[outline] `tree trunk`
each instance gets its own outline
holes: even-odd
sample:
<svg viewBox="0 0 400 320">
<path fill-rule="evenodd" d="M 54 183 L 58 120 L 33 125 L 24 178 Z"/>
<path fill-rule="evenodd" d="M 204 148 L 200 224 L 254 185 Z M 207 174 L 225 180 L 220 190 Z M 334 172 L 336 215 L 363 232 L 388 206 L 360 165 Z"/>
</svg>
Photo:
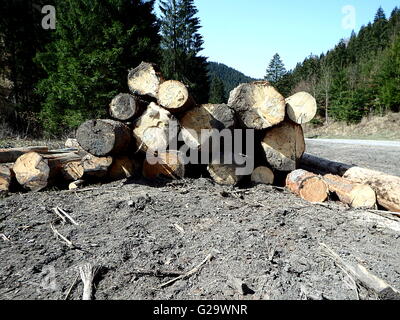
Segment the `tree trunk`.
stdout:
<svg viewBox="0 0 400 320">
<path fill-rule="evenodd" d="M 170 81 L 163 82 L 160 86 L 158 97 L 158 104 L 172 113 L 181 112 L 187 110 L 196 105 L 195 101 L 190 95 L 186 86 L 180 82 L 175 80 L 168 80 Z"/>
<path fill-rule="evenodd" d="M 353 166 L 342 163 L 331 161 L 326 159 L 317 157 L 310 154 L 305 153 L 302 157 L 300 161 L 301 168 L 307 169 L 320 174 L 325 174 L 330 173 L 334 175 L 342 176 Z"/>
<path fill-rule="evenodd" d="M 150 63 L 142 62 L 139 66 L 134 69 L 130 70 L 128 76 L 128 84 L 130 91 L 134 94 L 142 96 L 147 96 L 152 98 L 157 99 L 160 84 L 164 81 L 157 65 Z"/>
<path fill-rule="evenodd" d="M 301 169 L 292 172 L 287 176 L 286 183 L 286 187 L 293 193 L 299 196 L 303 199 L 307 201 L 316 203 L 323 202 L 328 198 L 329 191 L 328 186 L 321 176 L 319 176 Z"/>
<path fill-rule="evenodd" d="M 49 151 L 48 147 L 44 146 L 36 146 L 32 147 L 15 148 L 5 149 L 0 149 L 0 163 L 10 163 L 14 162 L 21 156 L 26 153 L 33 152 L 46 153 Z"/>
<path fill-rule="evenodd" d="M 122 121 L 126 121 L 130 120 L 140 113 L 140 111 L 144 109 L 146 103 L 141 100 L 137 97 L 133 96 L 129 94 L 125 94 L 121 93 L 116 96 L 111 102 L 109 106 L 109 111 L 112 118 Z"/>
<path fill-rule="evenodd" d="M 143 175 L 145 178 L 152 179 L 162 176 L 175 179 L 183 178 L 185 175 L 185 166 L 182 157 L 178 151 L 168 151 L 159 153 L 158 156 L 151 157 L 144 160 L 143 167 Z"/>
<path fill-rule="evenodd" d="M 32 191 L 39 191 L 53 184 L 60 176 L 64 179 L 78 180 L 83 174 L 83 167 L 79 167 L 80 157 L 74 153 L 54 155 L 42 155 L 35 152 L 31 152 L 25 154 L 18 158 L 13 167 L 16 178 L 20 185 L 26 189 Z"/>
<path fill-rule="evenodd" d="M 274 181 L 274 174 L 272 170 L 270 168 L 266 167 L 257 167 L 253 172 L 251 176 L 251 181 L 258 184 L 263 184 L 272 185 Z"/>
<path fill-rule="evenodd" d="M 282 171 L 292 171 L 298 168 L 299 160 L 302 156 L 305 150 L 305 144 L 303 131 L 301 126 L 288 119 L 275 127 L 268 129 L 262 141 L 262 145 L 268 162 L 274 169 Z"/>
<path fill-rule="evenodd" d="M 166 151 L 170 139 L 177 138 L 179 126 L 177 121 L 170 112 L 162 108 L 154 103 L 150 103 L 147 109 L 139 119 L 134 124 L 133 134 L 136 139 L 136 144 L 138 149 L 147 152 Z M 170 138 L 170 133 L 173 135 Z"/>
<path fill-rule="evenodd" d="M 400 212 L 400 177 L 388 175 L 384 173 L 358 167 L 352 167 L 344 173 L 344 178 L 345 178 L 355 183 L 360 183 L 369 185 L 376 193 L 378 204 L 390 211 L 396 212 Z"/>
<path fill-rule="evenodd" d="M 364 184 L 354 183 L 344 178 L 332 174 L 328 174 L 323 177 L 325 181 L 328 185 L 329 191 L 336 194 L 341 202 L 349 205 L 354 208 L 374 208 L 376 205 L 376 195 L 373 189 L 369 186 Z"/>
<path fill-rule="evenodd" d="M 266 81 L 257 81 L 259 82 L 248 83 L 240 85 L 232 91 L 231 91 L 228 103 L 236 112 L 239 118 L 239 119 L 246 128 L 255 129 L 265 129 L 273 126 L 283 121 L 285 116 L 286 106 L 284 97 L 273 87 Z"/>
<path fill-rule="evenodd" d="M 304 124 L 309 122 L 315 117 L 317 110 L 317 104 L 315 98 L 307 92 L 299 92 L 286 99 L 286 108 L 288 116 L 291 120 L 298 124 Z"/>
<path fill-rule="evenodd" d="M 84 174 L 85 178 L 100 179 L 106 177 L 109 169 L 112 164 L 114 158 L 110 157 L 97 157 L 90 154 L 88 154 L 82 158 L 82 162 L 84 170 Z"/>
<path fill-rule="evenodd" d="M 126 125 L 120 122 L 112 120 L 89 120 L 81 125 L 78 129 L 76 135 L 78 141 L 81 147 L 86 151 L 94 155 L 99 157 L 122 154 L 129 149 L 131 140 L 131 131 Z"/>
<path fill-rule="evenodd" d="M 179 120 L 182 130 L 183 139 L 188 146 L 193 149 L 200 149 L 202 144 L 208 141 L 212 133 L 212 128 L 220 131 L 224 129 L 228 129 L 233 127 L 235 123 L 235 115 L 233 110 L 226 104 L 205 104 L 196 107 L 186 112 Z M 202 130 L 211 130 L 208 132 L 203 132 L 202 136 Z"/>
<path fill-rule="evenodd" d="M 0 195 L 2 194 L 6 194 L 11 191 L 11 187 L 12 188 L 15 181 L 15 175 L 13 169 L 12 170 L 13 165 L 12 163 L 9 163 L 5 164 L 0 164 Z"/>
</svg>

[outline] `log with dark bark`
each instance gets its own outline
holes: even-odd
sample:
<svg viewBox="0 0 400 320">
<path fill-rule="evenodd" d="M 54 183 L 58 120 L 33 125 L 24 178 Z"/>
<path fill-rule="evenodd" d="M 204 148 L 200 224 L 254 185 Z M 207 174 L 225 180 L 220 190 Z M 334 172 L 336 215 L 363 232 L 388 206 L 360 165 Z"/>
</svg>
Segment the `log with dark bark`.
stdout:
<svg viewBox="0 0 400 320">
<path fill-rule="evenodd" d="M 353 167 L 346 171 L 343 177 L 355 183 L 368 184 L 375 192 L 377 197 L 377 201 L 381 206 L 390 211 L 395 212 L 400 212 L 400 177 L 396 176 L 392 176 L 381 172 L 376 171 L 358 167 Z"/>
<path fill-rule="evenodd" d="M 171 113 L 154 103 L 150 103 L 147 109 L 137 121 L 133 125 L 133 136 L 135 137 L 137 149 L 145 152 L 150 151 L 150 152 L 163 151 L 167 150 L 170 139 L 174 139 L 179 133 L 179 126 L 177 121 Z"/>
<path fill-rule="evenodd" d="M 137 115 L 145 108 L 146 102 L 142 101 L 136 96 L 128 94 L 121 93 L 116 96 L 111 102 L 109 106 L 109 112 L 112 118 L 122 121 L 127 121 L 133 119 Z"/>
<path fill-rule="evenodd" d="M 187 88 L 184 84 L 178 81 L 174 80 L 164 81 L 160 86 L 158 96 L 158 104 L 172 113 L 176 113 L 188 110 L 196 105 L 195 100 L 191 97 Z"/>
<path fill-rule="evenodd" d="M 286 181 L 286 187 L 293 193 L 299 196 L 303 199 L 307 201 L 316 203 L 323 202 L 328 199 L 329 191 L 328 186 L 321 176 L 319 176 L 301 169 L 292 172 L 287 176 Z"/>
<path fill-rule="evenodd" d="M 321 174 L 325 174 L 330 173 L 336 175 L 342 176 L 353 166 L 346 164 L 332 161 L 322 158 L 306 153 L 302 156 L 300 166 L 305 169 Z"/>
<path fill-rule="evenodd" d="M 56 179 L 71 180 L 77 180 L 81 178 L 83 174 L 83 167 L 79 165 L 81 157 L 74 153 L 65 154 L 43 155 L 35 152 L 31 152 L 25 154 L 18 158 L 13 167 L 18 183 L 27 190 L 34 191 L 38 191 L 50 186 L 58 180 Z"/>
<path fill-rule="evenodd" d="M 86 151 L 94 155 L 99 157 L 122 154 L 128 150 L 129 150 L 132 136 L 131 131 L 128 126 L 120 122 L 112 120 L 89 120 L 81 125 L 77 130 L 76 137 L 80 146 Z"/>
<path fill-rule="evenodd" d="M 376 204 L 376 195 L 373 189 L 369 186 L 365 184 L 354 183 L 346 179 L 336 175 L 328 174 L 323 177 L 325 181 L 328 185 L 329 191 L 336 194 L 341 202 L 349 205 L 354 208 L 375 208 Z"/>
<path fill-rule="evenodd" d="M 220 131 L 224 129 L 228 129 L 233 127 L 235 123 L 235 115 L 233 110 L 226 104 L 204 104 L 193 108 L 185 113 L 179 120 L 181 126 L 183 139 L 188 146 L 193 149 L 200 149 L 202 144 L 208 141 L 212 133 L 213 129 Z"/>
<path fill-rule="evenodd" d="M 317 104 L 315 98 L 307 92 L 299 92 L 286 99 L 286 111 L 289 118 L 293 121 L 298 124 L 304 124 L 309 122 L 315 117 L 317 110 Z"/>
<path fill-rule="evenodd" d="M 178 151 L 167 151 L 165 152 L 161 152 L 156 156 L 150 156 L 145 158 L 143 165 L 143 176 L 149 179 L 154 179 L 161 176 L 175 179 L 179 179 L 185 177 L 185 166 L 183 161 L 182 156 Z"/>
<path fill-rule="evenodd" d="M 274 181 L 274 174 L 272 170 L 270 168 L 261 166 L 259 167 L 257 167 L 253 172 L 251 176 L 251 181 L 258 184 L 263 184 L 272 185 Z"/>
<path fill-rule="evenodd" d="M 298 168 L 299 160 L 302 156 L 305 150 L 305 144 L 303 131 L 301 126 L 288 119 L 285 120 L 285 121 L 270 129 L 268 129 L 261 143 L 265 153 L 267 161 L 274 169 L 282 171 L 292 171 Z"/>
<path fill-rule="evenodd" d="M 280 123 L 284 120 L 286 107 L 285 100 L 283 96 L 272 86 L 266 81 L 259 81 L 240 85 L 232 91 L 231 91 L 228 103 L 235 111 L 244 126 L 251 129 L 265 129 Z"/>
<path fill-rule="evenodd" d="M 128 84 L 130 91 L 134 94 L 138 95 L 152 98 L 157 99 L 160 84 L 163 82 L 163 78 L 159 69 L 158 66 L 152 63 L 142 62 L 139 66 L 134 69 L 130 70 L 128 76 Z"/>
<path fill-rule="evenodd" d="M 31 147 L 15 148 L 4 149 L 0 149 L 0 163 L 10 163 L 14 162 L 22 155 L 29 152 L 33 152 L 46 153 L 49 151 L 48 147 L 44 146 L 35 146 Z"/>
</svg>

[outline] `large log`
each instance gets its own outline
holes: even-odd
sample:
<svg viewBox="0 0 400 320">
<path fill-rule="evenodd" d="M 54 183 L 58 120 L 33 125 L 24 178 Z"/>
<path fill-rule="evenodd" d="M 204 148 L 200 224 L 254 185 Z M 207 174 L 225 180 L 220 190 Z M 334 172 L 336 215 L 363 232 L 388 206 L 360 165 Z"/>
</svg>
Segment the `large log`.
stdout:
<svg viewBox="0 0 400 320">
<path fill-rule="evenodd" d="M 328 186 L 321 176 L 319 176 L 301 169 L 292 172 L 287 176 L 286 183 L 286 187 L 293 193 L 299 196 L 303 199 L 307 201 L 317 203 L 323 202 L 328 199 L 329 191 Z"/>
<path fill-rule="evenodd" d="M 131 136 L 131 131 L 128 126 L 120 122 L 112 120 L 89 120 L 82 124 L 77 130 L 76 137 L 81 147 L 86 151 L 98 157 L 121 154 L 129 149 L 132 135 Z"/>
<path fill-rule="evenodd" d="M 163 82 L 163 78 L 161 74 L 157 65 L 151 63 L 143 62 L 139 66 L 134 69 L 130 70 L 128 76 L 128 85 L 131 92 L 137 95 L 146 96 L 157 99 L 160 84 Z"/>
<path fill-rule="evenodd" d="M 224 129 L 228 129 L 233 127 L 235 123 L 235 115 L 233 110 L 226 104 L 202 104 L 186 112 L 179 120 L 181 126 L 183 139 L 188 146 L 193 149 L 200 149 L 203 144 L 210 138 L 213 129 L 220 131 Z M 203 135 L 201 130 L 210 130 L 208 131 L 203 131 Z"/>
<path fill-rule="evenodd" d="M 150 156 L 145 158 L 143 165 L 143 176 L 149 179 L 153 179 L 162 176 L 175 179 L 183 178 L 185 175 L 185 167 L 183 159 L 181 154 L 177 151 L 168 151 L 166 152 L 161 152 L 156 156 Z"/>
<path fill-rule="evenodd" d="M 113 162 L 113 158 L 109 156 L 110 157 L 97 157 L 90 154 L 88 154 L 82 158 L 82 162 L 84 170 L 84 174 L 85 178 L 100 179 L 101 179 L 107 176 L 109 169 Z"/>
<path fill-rule="evenodd" d="M 353 182 L 357 183 L 366 184 L 370 186 L 376 192 L 377 198 L 377 202 L 383 207 L 390 211 L 396 212 L 400 212 L 400 177 L 396 176 L 392 176 L 384 173 L 363 168 L 357 167 L 353 167 L 346 171 L 343 177 Z"/>
<path fill-rule="evenodd" d="M 170 140 L 177 137 L 170 137 L 170 133 L 177 136 L 179 127 L 177 120 L 173 117 L 171 113 L 154 103 L 150 103 L 146 111 L 142 115 L 134 124 L 133 134 L 136 139 L 136 144 L 138 149 L 146 152 L 166 151 Z"/>
<path fill-rule="evenodd" d="M 309 122 L 315 117 L 317 110 L 317 104 L 315 98 L 307 92 L 299 92 L 286 99 L 286 111 L 289 118 L 293 121 L 298 124 L 304 124 Z"/>
<path fill-rule="evenodd" d="M 285 116 L 285 110 L 286 106 L 284 97 L 273 87 L 266 81 L 260 81 L 256 82 L 241 84 L 230 93 L 228 104 L 235 110 L 239 117 L 239 119 L 245 127 L 252 129 L 265 129 L 273 126 L 283 121 Z"/>
<path fill-rule="evenodd" d="M 336 194 L 341 202 L 345 203 L 349 205 L 354 208 L 374 208 L 376 205 L 376 195 L 373 189 L 369 186 L 365 184 L 354 183 L 342 177 L 330 174 L 324 176 L 325 181 L 328 185 L 329 191 Z"/>
<path fill-rule="evenodd" d="M 49 149 L 45 146 L 34 146 L 32 147 L 14 148 L 4 149 L 0 149 L 0 163 L 10 163 L 14 162 L 22 155 L 29 152 L 32 152 L 47 153 Z"/>
<path fill-rule="evenodd" d="M 251 181 L 258 184 L 263 184 L 272 185 L 274 181 L 274 175 L 273 171 L 269 168 L 267 167 L 262 166 L 255 168 L 251 176 Z"/>
<path fill-rule="evenodd" d="M 121 93 L 116 96 L 111 102 L 109 106 L 109 112 L 112 118 L 117 120 L 124 121 L 130 120 L 136 116 L 145 107 L 145 103 L 137 97 L 129 94 L 125 94 Z"/>
<path fill-rule="evenodd" d="M 303 131 L 301 126 L 288 119 L 273 128 L 268 129 L 261 143 L 265 153 L 267 161 L 274 169 L 282 171 L 292 171 L 298 168 L 299 160 L 302 156 L 305 150 L 305 144 Z"/>
<path fill-rule="evenodd" d="M 64 180 L 78 180 L 83 174 L 83 168 L 77 169 L 77 164 L 82 159 L 78 155 L 74 153 L 54 155 L 42 155 L 35 152 L 31 152 L 25 154 L 18 158 L 13 167 L 17 181 L 24 188 L 31 191 L 38 191 L 52 185 L 59 178 L 63 177 Z"/>
<path fill-rule="evenodd" d="M 314 171 L 321 174 L 325 174 L 330 173 L 336 175 L 342 176 L 353 166 L 346 164 L 332 161 L 305 153 L 302 157 L 300 164 L 302 168 Z"/>
<path fill-rule="evenodd" d="M 160 86 L 158 96 L 158 104 L 172 113 L 181 112 L 187 110 L 196 105 L 195 101 L 190 95 L 186 86 L 180 82 L 175 80 L 164 81 Z"/>
<path fill-rule="evenodd" d="M 15 174 L 12 168 L 13 167 L 13 163 L 9 163 L 5 164 L 0 164 L 0 195 L 5 194 L 6 194 L 11 191 L 12 186 L 15 179 Z"/>
<path fill-rule="evenodd" d="M 108 178 L 111 180 L 120 180 L 124 179 L 129 178 L 133 175 L 137 167 L 135 160 L 131 158 L 126 156 L 121 156 L 123 157 L 115 157 L 113 160 L 108 172 Z"/>
</svg>

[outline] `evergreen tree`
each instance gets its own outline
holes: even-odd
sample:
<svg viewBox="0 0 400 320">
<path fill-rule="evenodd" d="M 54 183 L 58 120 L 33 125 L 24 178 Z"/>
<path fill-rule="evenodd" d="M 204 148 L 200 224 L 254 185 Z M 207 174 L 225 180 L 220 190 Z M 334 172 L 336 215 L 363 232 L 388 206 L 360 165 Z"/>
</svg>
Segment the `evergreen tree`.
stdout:
<svg viewBox="0 0 400 320">
<path fill-rule="evenodd" d="M 199 54 L 202 51 L 203 39 L 200 33 L 198 32 L 201 27 L 199 18 L 195 17 L 198 11 L 194 4 L 194 0 L 163 0 L 160 2 L 161 20 L 161 24 L 160 28 L 162 37 L 161 46 L 163 58 L 162 61 L 162 70 L 165 77 L 181 81 L 187 85 L 198 103 L 208 102 L 209 84 L 207 65 L 207 59 Z"/>
<path fill-rule="evenodd" d="M 218 77 L 214 77 L 212 80 L 210 88 L 210 97 L 209 102 L 213 104 L 219 104 L 226 103 L 225 89 L 222 80 Z"/>
<path fill-rule="evenodd" d="M 113 96 L 120 92 L 126 91 L 126 80 L 127 70 L 139 64 L 143 60 L 158 63 L 159 38 L 158 27 L 153 10 L 154 1 L 128 0 L 106 0 L 102 1 L 82 0 L 73 0 L 67 1 L 57 0 L 57 25 L 54 41 L 50 43 L 46 51 L 38 54 L 37 61 L 44 69 L 48 76 L 38 84 L 38 92 L 46 98 L 41 114 L 46 131 L 57 135 L 67 129 L 75 128 L 86 119 L 100 117 L 106 115 L 106 108 Z"/>
<path fill-rule="evenodd" d="M 265 79 L 272 83 L 270 84 L 275 84 L 286 74 L 286 70 L 284 64 L 281 59 L 280 55 L 277 52 L 273 57 L 267 69 Z"/>
<path fill-rule="evenodd" d="M 382 7 L 380 7 L 377 11 L 375 15 L 374 22 L 377 22 L 381 20 L 386 20 L 386 16 L 384 11 Z"/>
</svg>

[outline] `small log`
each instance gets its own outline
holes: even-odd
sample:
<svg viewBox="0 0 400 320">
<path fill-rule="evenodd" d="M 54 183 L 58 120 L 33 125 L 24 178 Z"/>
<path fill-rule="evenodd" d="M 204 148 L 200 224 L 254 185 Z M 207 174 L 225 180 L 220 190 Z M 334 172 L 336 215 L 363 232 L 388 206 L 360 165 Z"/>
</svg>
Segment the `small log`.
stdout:
<svg viewBox="0 0 400 320">
<path fill-rule="evenodd" d="M 286 111 L 289 118 L 293 121 L 298 124 L 304 124 L 309 122 L 315 117 L 317 110 L 317 104 L 315 98 L 307 92 L 299 92 L 286 99 Z"/>
<path fill-rule="evenodd" d="M 345 203 L 349 205 L 354 208 L 374 208 L 376 205 L 376 195 L 373 189 L 369 186 L 364 184 L 354 183 L 344 178 L 330 174 L 324 176 L 325 181 L 328 185 L 329 191 L 336 194 L 341 202 Z"/>
<path fill-rule="evenodd" d="M 237 169 L 239 168 L 237 164 L 235 164 L 235 157 L 232 153 L 232 159 L 228 161 L 224 158 L 228 154 L 221 154 L 220 159 L 215 159 L 206 167 L 211 177 L 217 184 L 234 186 L 238 184 L 245 176 L 237 174 Z"/>
<path fill-rule="evenodd" d="M 143 175 L 145 178 L 152 179 L 162 176 L 175 179 L 183 178 L 185 175 L 185 167 L 184 162 L 181 155 L 178 151 L 168 151 L 166 152 L 161 152 L 156 156 L 148 157 L 144 160 L 143 167 Z"/>
<path fill-rule="evenodd" d="M 69 190 L 74 190 L 78 189 L 86 184 L 86 181 L 84 180 L 76 180 L 78 181 L 71 182 L 68 187 Z"/>
<path fill-rule="evenodd" d="M 181 125 L 183 139 L 188 146 L 193 149 L 200 149 L 203 144 L 209 139 L 212 133 L 211 129 L 215 129 L 219 131 L 233 127 L 235 123 L 235 115 L 233 110 L 226 104 L 204 104 L 191 109 L 182 116 L 179 121 Z M 211 130 L 208 133 L 204 132 L 202 136 L 202 130 Z"/>
<path fill-rule="evenodd" d="M 52 155 L 42 155 L 35 152 L 31 152 L 25 154 L 18 158 L 13 167 L 15 174 L 17 180 L 21 186 L 30 191 L 39 191 L 53 184 L 61 175 L 64 179 L 70 175 L 74 175 L 75 181 L 79 174 L 74 174 L 77 172 L 83 172 L 83 170 L 75 171 L 75 167 L 71 166 L 68 164 L 78 162 L 81 158 L 75 153 Z"/>
<path fill-rule="evenodd" d="M 303 199 L 310 202 L 319 203 L 324 202 L 328 197 L 329 191 L 327 183 L 323 179 L 322 177 L 306 171 L 301 169 L 292 172 L 287 176 L 286 183 L 286 187 L 293 193 L 299 196 Z"/>
<path fill-rule="evenodd" d="M 78 129 L 76 135 L 78 141 L 81 147 L 86 151 L 96 156 L 101 157 L 111 155 L 121 154 L 129 149 L 131 140 L 131 132 L 128 126 L 120 122 L 112 120 L 89 120 L 81 125 Z"/>
<path fill-rule="evenodd" d="M 160 84 L 164 81 L 157 65 L 151 63 L 143 62 L 139 66 L 134 69 L 130 70 L 128 76 L 128 84 L 130 91 L 134 94 L 142 96 L 147 96 L 152 98 L 157 99 Z"/>
<path fill-rule="evenodd" d="M 15 181 L 15 174 L 12 168 L 13 164 L 11 163 L 7 163 L 9 164 L 0 164 L 0 195 L 4 194 L 8 194 L 11 190 Z"/>
<path fill-rule="evenodd" d="M 346 164 L 332 161 L 322 158 L 317 157 L 306 153 L 302 156 L 300 166 L 305 169 L 307 169 L 318 172 L 320 174 L 326 174 L 330 173 L 336 175 L 342 176 L 353 166 Z"/>
<path fill-rule="evenodd" d="M 170 140 L 175 137 L 170 137 L 170 132 L 174 135 L 178 136 L 178 130 L 179 126 L 177 120 L 173 117 L 171 113 L 154 103 L 150 103 L 147 109 L 137 121 L 133 125 L 133 135 L 136 139 L 137 148 L 142 151 L 147 152 L 148 150 L 152 151 L 166 151 Z"/>
<path fill-rule="evenodd" d="M 112 157 L 97 157 L 90 154 L 88 154 L 82 158 L 82 162 L 84 170 L 84 176 L 90 178 L 100 179 L 105 177 L 106 176 L 111 165 L 112 165 L 113 159 Z"/>
<path fill-rule="evenodd" d="M 109 112 L 112 118 L 122 121 L 126 121 L 130 120 L 138 114 L 145 107 L 145 103 L 137 97 L 129 94 L 125 94 L 121 93 L 116 96 L 111 102 L 109 106 Z"/>
<path fill-rule="evenodd" d="M 355 183 L 368 184 L 375 192 L 377 197 L 377 201 L 381 206 L 390 211 L 395 212 L 400 212 L 400 177 L 396 176 L 392 176 L 381 172 L 376 171 L 358 167 L 353 167 L 346 171 L 343 177 Z"/>
<path fill-rule="evenodd" d="M 284 120 L 286 107 L 284 97 L 273 87 L 266 81 L 258 81 L 250 83 L 241 84 L 230 93 L 228 104 L 234 109 L 243 125 L 248 128 L 253 129 L 266 129 L 280 123 Z"/>
<path fill-rule="evenodd" d="M 274 169 L 282 171 L 292 171 L 298 168 L 299 160 L 302 156 L 305 150 L 305 144 L 303 131 L 301 126 L 288 119 L 273 128 L 268 129 L 262 141 L 262 145 L 268 162 Z"/>
<path fill-rule="evenodd" d="M 111 165 L 108 172 L 108 178 L 114 181 L 116 180 L 120 180 L 132 177 L 137 167 L 135 160 L 132 159 L 126 156 L 121 156 L 123 157 L 114 157 Z"/>
<path fill-rule="evenodd" d="M 190 95 L 186 86 L 180 82 L 175 80 L 170 80 L 162 83 L 160 86 L 158 97 L 158 104 L 172 113 L 175 113 L 187 110 L 190 108 L 195 106 L 196 104 L 194 100 Z"/>
<path fill-rule="evenodd" d="M 47 153 L 48 151 L 48 147 L 44 146 L 35 146 L 31 147 L 15 148 L 4 149 L 0 149 L 0 163 L 10 163 L 14 162 L 22 155 L 26 153 L 32 152 Z"/>
<path fill-rule="evenodd" d="M 270 168 L 261 166 L 254 170 L 251 176 L 251 181 L 255 183 L 260 184 L 272 185 L 274 181 L 274 174 L 272 170 Z"/>
</svg>

